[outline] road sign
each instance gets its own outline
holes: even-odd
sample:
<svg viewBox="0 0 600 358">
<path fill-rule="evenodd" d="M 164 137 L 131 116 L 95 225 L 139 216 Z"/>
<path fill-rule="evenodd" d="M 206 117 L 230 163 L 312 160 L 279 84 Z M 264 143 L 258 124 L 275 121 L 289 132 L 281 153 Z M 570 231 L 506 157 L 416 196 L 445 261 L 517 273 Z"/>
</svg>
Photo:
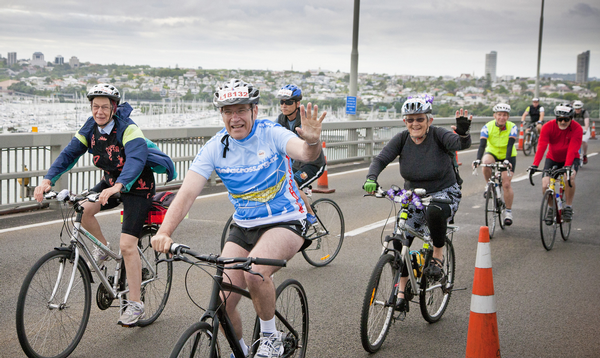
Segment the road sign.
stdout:
<svg viewBox="0 0 600 358">
<path fill-rule="evenodd" d="M 352 115 L 356 115 L 356 105 L 357 97 L 355 96 L 347 96 L 346 101 L 346 114 Z"/>
</svg>

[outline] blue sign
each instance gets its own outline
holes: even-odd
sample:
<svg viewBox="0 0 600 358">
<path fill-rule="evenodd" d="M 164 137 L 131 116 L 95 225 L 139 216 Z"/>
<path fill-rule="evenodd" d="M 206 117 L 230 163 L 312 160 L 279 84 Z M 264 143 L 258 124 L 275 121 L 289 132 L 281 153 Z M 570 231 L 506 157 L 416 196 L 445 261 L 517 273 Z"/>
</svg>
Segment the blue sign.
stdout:
<svg viewBox="0 0 600 358">
<path fill-rule="evenodd" d="M 347 96 L 346 101 L 346 114 L 352 115 L 356 115 L 357 96 Z"/>
</svg>

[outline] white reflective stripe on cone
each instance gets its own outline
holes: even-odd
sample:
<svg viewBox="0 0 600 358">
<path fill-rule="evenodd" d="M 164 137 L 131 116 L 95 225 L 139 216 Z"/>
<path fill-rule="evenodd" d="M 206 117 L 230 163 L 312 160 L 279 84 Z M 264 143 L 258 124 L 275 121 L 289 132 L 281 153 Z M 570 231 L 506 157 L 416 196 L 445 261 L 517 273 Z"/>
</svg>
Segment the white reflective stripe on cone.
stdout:
<svg viewBox="0 0 600 358">
<path fill-rule="evenodd" d="M 473 294 L 471 300 L 471 306 L 470 308 L 471 312 L 485 314 L 496 313 L 496 304 L 495 295 L 489 296 L 482 296 Z"/>
<path fill-rule="evenodd" d="M 475 268 L 492 268 L 491 251 L 489 242 L 479 242 L 478 244 L 476 261 Z"/>
</svg>

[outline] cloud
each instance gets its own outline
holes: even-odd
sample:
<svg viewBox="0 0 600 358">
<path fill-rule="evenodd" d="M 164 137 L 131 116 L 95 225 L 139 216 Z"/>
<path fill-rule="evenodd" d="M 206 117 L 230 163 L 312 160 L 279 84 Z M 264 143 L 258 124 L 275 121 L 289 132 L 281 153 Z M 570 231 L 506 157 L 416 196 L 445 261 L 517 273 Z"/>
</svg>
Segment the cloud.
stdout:
<svg viewBox="0 0 600 358">
<path fill-rule="evenodd" d="M 600 9 L 591 6 L 585 3 L 579 3 L 575 5 L 569 10 L 570 14 L 579 16 L 588 17 L 600 17 Z"/>
</svg>

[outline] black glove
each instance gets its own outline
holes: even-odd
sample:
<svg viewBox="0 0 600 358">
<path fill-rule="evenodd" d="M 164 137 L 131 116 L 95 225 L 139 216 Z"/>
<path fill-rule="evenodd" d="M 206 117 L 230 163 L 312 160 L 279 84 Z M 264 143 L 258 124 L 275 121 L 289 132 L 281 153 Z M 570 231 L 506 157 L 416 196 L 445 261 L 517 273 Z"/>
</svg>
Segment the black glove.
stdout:
<svg viewBox="0 0 600 358">
<path fill-rule="evenodd" d="M 470 128 L 471 122 L 468 118 L 464 116 L 461 116 L 456 118 L 456 128 L 455 132 L 459 135 L 464 136 L 469 134 L 469 130 Z"/>
<path fill-rule="evenodd" d="M 534 165 L 531 166 L 527 169 L 529 173 L 530 172 L 535 172 L 538 168 L 538 166 Z"/>
</svg>

